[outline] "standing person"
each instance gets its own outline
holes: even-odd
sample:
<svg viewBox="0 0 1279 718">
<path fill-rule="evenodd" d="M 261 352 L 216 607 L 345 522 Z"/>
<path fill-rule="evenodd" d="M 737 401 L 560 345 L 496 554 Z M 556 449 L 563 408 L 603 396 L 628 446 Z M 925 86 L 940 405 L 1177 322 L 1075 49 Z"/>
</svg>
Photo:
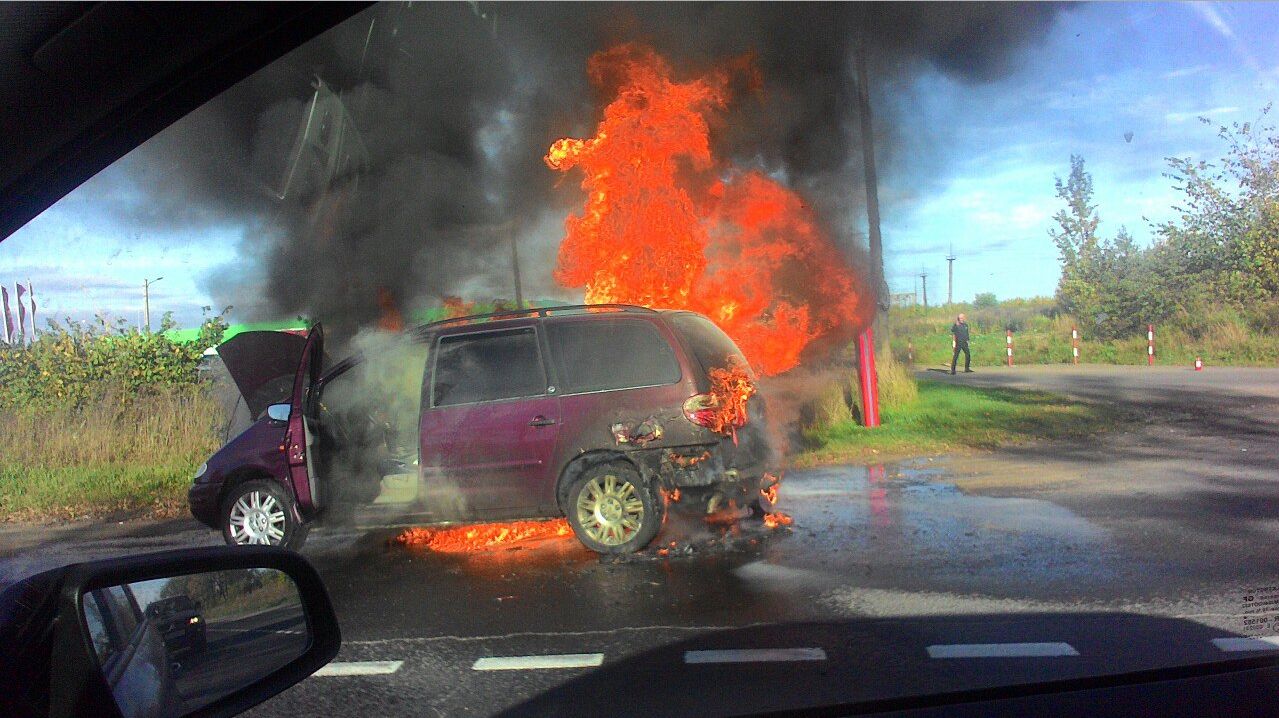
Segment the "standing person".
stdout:
<svg viewBox="0 0 1279 718">
<path fill-rule="evenodd" d="M 954 339 L 954 349 L 950 374 L 955 375 L 957 362 L 960 352 L 963 352 L 965 360 L 965 373 L 973 373 L 970 367 L 971 358 L 969 344 L 969 327 L 964 313 L 960 313 L 950 329 Z"/>
</svg>

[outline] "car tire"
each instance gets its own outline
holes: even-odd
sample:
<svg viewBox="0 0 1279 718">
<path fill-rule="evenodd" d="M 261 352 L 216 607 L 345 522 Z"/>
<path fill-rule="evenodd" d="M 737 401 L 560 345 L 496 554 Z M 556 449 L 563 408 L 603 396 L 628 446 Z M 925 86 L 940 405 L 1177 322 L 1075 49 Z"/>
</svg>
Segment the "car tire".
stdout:
<svg viewBox="0 0 1279 718">
<path fill-rule="evenodd" d="M 281 487 L 270 481 L 254 480 L 237 485 L 228 494 L 222 504 L 219 517 L 224 539 L 228 545 L 273 545 L 296 550 L 301 548 L 309 531 L 309 525 L 298 522 L 293 501 Z"/>
<path fill-rule="evenodd" d="M 602 554 L 623 554 L 641 550 L 655 538 L 664 520 L 664 506 L 654 487 L 645 482 L 633 465 L 625 462 L 612 462 L 592 466 L 577 477 L 569 489 L 566 510 L 569 523 L 580 542 L 588 548 Z"/>
<path fill-rule="evenodd" d="M 767 514 L 772 513 L 776 510 L 776 506 L 775 502 L 768 499 L 764 496 L 763 492 L 772 486 L 780 484 L 779 480 L 771 478 L 767 475 L 760 481 L 760 490 L 753 493 L 753 495 L 748 497 L 748 505 L 750 509 L 750 517 L 757 519 L 762 519 Z"/>
</svg>

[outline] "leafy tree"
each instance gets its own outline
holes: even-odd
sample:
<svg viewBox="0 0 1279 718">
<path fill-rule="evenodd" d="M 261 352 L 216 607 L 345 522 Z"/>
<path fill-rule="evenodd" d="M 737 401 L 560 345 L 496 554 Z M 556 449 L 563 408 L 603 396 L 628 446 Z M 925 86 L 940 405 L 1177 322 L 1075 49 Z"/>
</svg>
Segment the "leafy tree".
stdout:
<svg viewBox="0 0 1279 718">
<path fill-rule="evenodd" d="M 973 302 L 973 307 L 979 309 L 990 308 L 998 306 L 998 301 L 995 294 L 990 292 L 983 292 L 975 295 Z"/>
<path fill-rule="evenodd" d="M 1093 318 L 1098 312 L 1098 288 L 1100 253 L 1097 229 L 1100 222 L 1093 199 L 1093 178 L 1085 171 L 1083 156 L 1070 155 L 1071 170 L 1067 179 L 1055 178 L 1055 195 L 1065 203 L 1066 207 L 1058 211 L 1053 217 L 1058 226 L 1049 233 L 1060 254 L 1062 271 L 1057 290 L 1058 299 L 1064 311 L 1083 318 Z"/>
<path fill-rule="evenodd" d="M 1226 155 L 1216 163 L 1185 158 L 1168 157 L 1169 170 L 1166 174 L 1184 198 L 1177 219 L 1155 227 L 1160 236 L 1158 276 L 1163 290 L 1185 304 L 1227 301 L 1239 305 L 1279 298 L 1279 137 L 1273 124 L 1266 124 L 1272 106 L 1263 108 L 1259 122 L 1236 123 L 1218 128 L 1218 137 L 1227 145 Z M 1207 118 L 1199 118 L 1205 124 L 1211 124 Z"/>
</svg>

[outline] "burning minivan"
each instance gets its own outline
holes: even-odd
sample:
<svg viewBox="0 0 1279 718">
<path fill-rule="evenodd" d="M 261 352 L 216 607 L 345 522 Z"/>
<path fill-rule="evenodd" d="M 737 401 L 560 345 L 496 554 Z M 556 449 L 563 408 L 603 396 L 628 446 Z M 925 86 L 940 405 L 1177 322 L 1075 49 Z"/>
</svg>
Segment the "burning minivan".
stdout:
<svg viewBox="0 0 1279 718">
<path fill-rule="evenodd" d="M 761 517 L 772 510 L 777 472 L 762 399 L 755 395 L 754 377 L 739 349 L 725 333 L 700 314 L 623 305 L 584 305 L 503 312 L 444 320 L 406 332 L 323 370 L 323 333 L 317 325 L 305 337 L 275 332 L 245 332 L 217 349 L 256 421 L 202 465 L 188 494 L 192 515 L 221 532 L 228 544 L 302 545 L 310 526 L 323 517 L 347 515 L 356 507 L 416 522 L 450 522 L 565 517 L 582 544 L 602 554 L 639 551 L 657 535 L 672 495 L 684 506 L 712 513 L 733 505 Z"/>
</svg>

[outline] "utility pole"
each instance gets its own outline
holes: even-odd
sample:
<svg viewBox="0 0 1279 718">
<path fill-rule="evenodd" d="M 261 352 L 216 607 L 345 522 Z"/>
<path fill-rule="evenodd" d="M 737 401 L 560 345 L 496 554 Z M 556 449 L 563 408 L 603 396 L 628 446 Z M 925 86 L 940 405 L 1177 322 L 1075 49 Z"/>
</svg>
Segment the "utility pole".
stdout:
<svg viewBox="0 0 1279 718">
<path fill-rule="evenodd" d="M 158 277 L 154 279 L 144 279 L 144 310 L 145 332 L 149 334 L 151 331 L 151 325 L 149 309 L 149 285 L 159 281 L 164 277 Z"/>
<path fill-rule="evenodd" d="M 951 246 L 950 252 L 946 258 L 948 265 L 948 285 L 947 304 L 949 305 L 953 303 L 953 268 L 956 257 L 953 251 L 953 243 Z"/>
<path fill-rule="evenodd" d="M 524 304 L 522 294 L 522 287 L 521 283 L 518 251 L 517 234 L 514 221 L 508 222 L 508 230 L 511 252 L 515 299 L 517 309 L 524 309 Z"/>
<path fill-rule="evenodd" d="M 876 294 L 880 312 L 886 311 L 888 306 L 888 294 L 884 279 L 880 218 L 877 191 L 877 174 L 874 151 L 874 141 L 865 50 L 865 42 L 857 44 L 854 56 L 857 76 L 856 89 L 856 99 L 858 110 L 863 158 L 867 211 L 869 253 L 873 286 Z"/>
<path fill-rule="evenodd" d="M 920 276 L 922 288 L 923 305 L 924 309 L 928 309 L 927 284 L 927 272 L 921 269 Z"/>
</svg>

